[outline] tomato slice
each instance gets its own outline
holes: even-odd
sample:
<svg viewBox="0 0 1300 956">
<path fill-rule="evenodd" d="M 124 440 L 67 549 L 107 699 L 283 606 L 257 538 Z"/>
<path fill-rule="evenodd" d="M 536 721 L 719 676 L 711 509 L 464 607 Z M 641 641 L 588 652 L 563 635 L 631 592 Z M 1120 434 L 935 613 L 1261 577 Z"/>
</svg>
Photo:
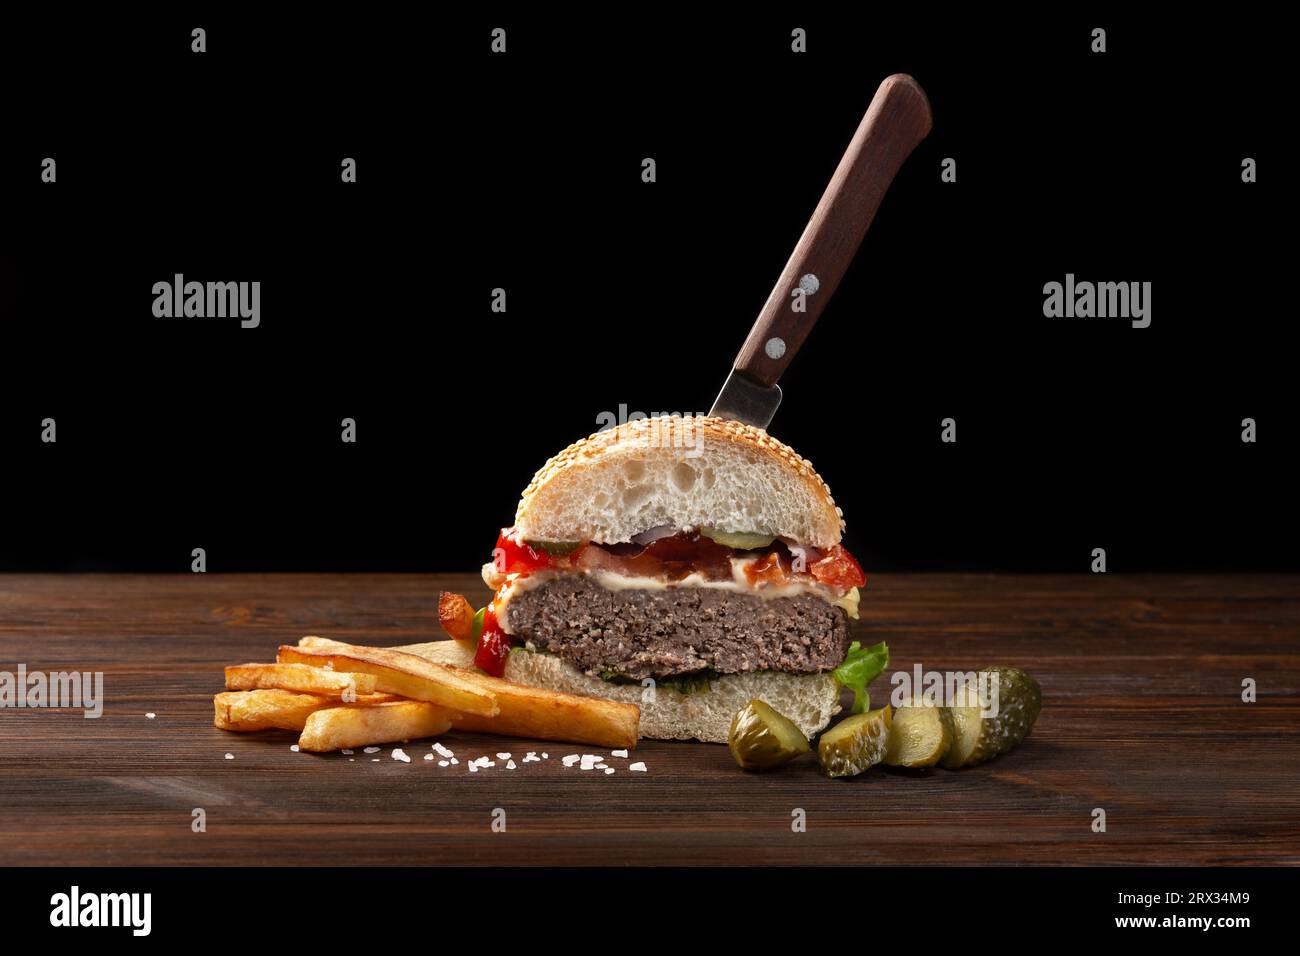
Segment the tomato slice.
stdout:
<svg viewBox="0 0 1300 956">
<path fill-rule="evenodd" d="M 531 547 L 518 537 L 515 529 L 511 527 L 502 529 L 493 553 L 494 564 L 498 573 L 504 574 L 523 573 L 539 570 L 551 566 L 551 556 L 544 551 Z"/>
<path fill-rule="evenodd" d="M 751 563 L 745 567 L 745 573 L 750 583 L 756 585 L 762 583 L 774 585 L 780 585 L 786 583 L 790 576 L 790 566 L 779 552 L 772 551 Z"/>
<path fill-rule="evenodd" d="M 511 650 L 511 640 L 501 628 L 491 607 L 485 610 L 482 629 L 474 658 L 475 666 L 487 673 L 497 677 L 503 676 L 506 661 Z"/>
<path fill-rule="evenodd" d="M 837 544 L 825 552 L 824 556 L 811 565 L 809 572 L 815 580 L 832 588 L 847 590 L 851 588 L 866 586 L 866 577 L 859 564 L 843 546 Z"/>
</svg>

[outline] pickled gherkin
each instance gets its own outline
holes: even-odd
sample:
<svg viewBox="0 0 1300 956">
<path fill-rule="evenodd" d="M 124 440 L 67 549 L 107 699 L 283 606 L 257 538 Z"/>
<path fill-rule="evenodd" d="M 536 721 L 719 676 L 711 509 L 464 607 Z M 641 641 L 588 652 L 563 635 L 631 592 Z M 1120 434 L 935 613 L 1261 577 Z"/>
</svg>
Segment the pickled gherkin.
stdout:
<svg viewBox="0 0 1300 956">
<path fill-rule="evenodd" d="M 996 674 L 998 681 L 998 713 L 987 717 L 980 706 L 948 707 L 953 723 L 953 741 L 940 763 L 950 769 L 976 765 L 1012 749 L 1028 735 L 1041 709 L 1041 689 L 1035 680 L 1019 669 L 1002 666 L 983 668 L 980 673 Z"/>
<path fill-rule="evenodd" d="M 569 555 L 581 545 L 581 541 L 555 541 L 525 540 L 524 543 L 530 548 L 543 551 L 549 555 L 560 557 Z"/>
<path fill-rule="evenodd" d="M 882 708 L 850 716 L 822 734 L 819 741 L 819 759 L 822 771 L 831 777 L 855 775 L 882 761 L 887 750 L 892 722 L 891 708 L 887 705 Z"/>
<path fill-rule="evenodd" d="M 754 550 L 769 547 L 775 540 L 775 536 L 755 533 L 739 532 L 728 532 L 708 527 L 701 527 L 698 533 L 719 545 L 737 550 Z"/>
<path fill-rule="evenodd" d="M 737 763 L 745 770 L 765 770 L 781 765 L 810 750 L 809 741 L 792 721 L 760 699 L 753 699 L 737 712 L 731 724 L 728 741 L 730 750 Z"/>
<path fill-rule="evenodd" d="M 933 766 L 946 754 L 953 741 L 953 719 L 947 708 L 927 705 L 916 699 L 910 705 L 894 709 L 887 748 L 883 763 L 890 766 L 916 768 Z"/>
</svg>

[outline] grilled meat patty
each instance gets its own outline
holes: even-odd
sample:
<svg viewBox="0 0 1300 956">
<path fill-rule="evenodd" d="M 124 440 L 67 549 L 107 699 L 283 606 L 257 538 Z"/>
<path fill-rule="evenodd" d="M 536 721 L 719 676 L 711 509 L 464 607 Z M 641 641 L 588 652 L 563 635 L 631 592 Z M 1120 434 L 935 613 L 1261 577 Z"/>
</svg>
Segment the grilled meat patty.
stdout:
<svg viewBox="0 0 1300 956">
<path fill-rule="evenodd" d="M 707 670 L 724 674 L 768 670 L 805 674 L 831 669 L 843 662 L 850 642 L 846 611 L 812 594 L 769 599 L 726 590 L 695 587 L 674 587 L 658 590 L 607 590 L 584 575 L 561 575 L 511 597 L 506 610 L 506 626 L 515 636 L 531 641 L 537 648 L 555 653 L 585 672 L 598 675 L 611 673 L 634 679 L 661 678 Z"/>
</svg>

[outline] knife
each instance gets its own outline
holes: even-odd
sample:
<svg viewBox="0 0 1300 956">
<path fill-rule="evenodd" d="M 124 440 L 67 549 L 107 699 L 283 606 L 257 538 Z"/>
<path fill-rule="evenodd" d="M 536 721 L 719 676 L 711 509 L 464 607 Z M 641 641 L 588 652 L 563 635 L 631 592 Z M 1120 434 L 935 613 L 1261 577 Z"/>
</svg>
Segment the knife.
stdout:
<svg viewBox="0 0 1300 956">
<path fill-rule="evenodd" d="M 733 367 L 709 414 L 767 429 L 783 397 L 778 381 L 811 330 L 854 257 L 897 170 L 932 127 L 931 109 L 924 91 L 910 75 L 894 73 L 881 84 L 784 269 L 742 347 Z"/>
</svg>

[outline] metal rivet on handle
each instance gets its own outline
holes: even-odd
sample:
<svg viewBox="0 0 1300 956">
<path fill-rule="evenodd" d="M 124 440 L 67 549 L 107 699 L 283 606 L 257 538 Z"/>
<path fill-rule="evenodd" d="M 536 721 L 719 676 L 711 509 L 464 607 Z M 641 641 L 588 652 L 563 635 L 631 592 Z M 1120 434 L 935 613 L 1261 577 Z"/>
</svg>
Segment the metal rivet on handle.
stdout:
<svg viewBox="0 0 1300 956">
<path fill-rule="evenodd" d="M 764 349 L 767 356 L 772 359 L 779 359 L 784 355 L 786 348 L 785 342 L 779 337 L 772 337 L 765 344 Z"/>
</svg>

